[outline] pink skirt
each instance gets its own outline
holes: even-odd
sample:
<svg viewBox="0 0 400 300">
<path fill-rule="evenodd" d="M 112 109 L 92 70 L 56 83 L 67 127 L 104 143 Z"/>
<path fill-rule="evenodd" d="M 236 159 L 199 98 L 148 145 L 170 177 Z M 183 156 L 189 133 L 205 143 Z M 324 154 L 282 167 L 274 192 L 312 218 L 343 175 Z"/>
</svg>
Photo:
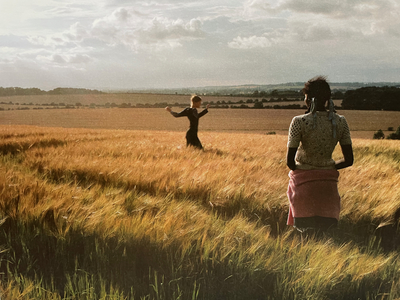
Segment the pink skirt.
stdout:
<svg viewBox="0 0 400 300">
<path fill-rule="evenodd" d="M 287 225 L 294 226 L 294 218 L 309 217 L 319 216 L 339 219 L 340 207 L 340 197 L 337 186 L 339 174 L 338 170 L 296 170 L 289 172 L 289 181 L 287 194 L 290 204 Z"/>
</svg>

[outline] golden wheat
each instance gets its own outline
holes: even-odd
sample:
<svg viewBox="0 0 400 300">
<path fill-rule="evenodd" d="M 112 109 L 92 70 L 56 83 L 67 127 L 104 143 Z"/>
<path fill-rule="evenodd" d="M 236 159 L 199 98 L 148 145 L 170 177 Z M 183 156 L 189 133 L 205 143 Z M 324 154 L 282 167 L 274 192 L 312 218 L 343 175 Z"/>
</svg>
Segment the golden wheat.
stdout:
<svg viewBox="0 0 400 300">
<path fill-rule="evenodd" d="M 145 244 L 141 256 L 148 269 L 156 267 L 146 252 L 158 253 L 169 258 L 152 275 L 154 287 L 167 277 L 159 277 L 161 273 L 171 276 L 169 286 L 186 278 L 195 278 L 191 288 L 210 299 L 214 289 L 211 281 L 218 277 L 222 290 L 232 289 L 240 300 L 250 293 L 282 299 L 321 298 L 340 298 L 387 293 L 394 297 L 400 293 L 396 251 L 386 256 L 372 245 L 346 239 L 302 242 L 292 236 L 291 230 L 284 225 L 288 207 L 286 195 L 288 169 L 285 163 L 286 137 L 271 135 L 207 132 L 202 135 L 205 152 L 185 147 L 183 133 L 172 132 L 38 128 L 34 127 L 2 126 L 0 130 L 0 146 L 2 157 L 0 168 L 0 212 L 6 227 L 8 221 L 35 225 L 60 241 L 70 241 L 77 231 L 84 236 L 95 236 L 97 243 L 114 239 L 119 242 L 112 251 L 122 248 L 120 257 L 114 258 L 117 265 L 126 257 L 134 261 L 131 244 Z M 354 144 L 356 162 L 353 167 L 341 171 L 339 188 L 342 196 L 342 217 L 357 227 L 363 222 L 386 222 L 399 206 L 399 143 L 395 141 L 369 141 L 355 139 Z M 8 274 L 8 283 L 2 284 L 3 293 L 13 293 L 23 300 L 23 293 L 35 297 L 32 280 L 23 281 Z M 121 289 L 128 294 L 121 275 L 118 289 L 110 280 L 110 290 L 101 294 L 120 295 Z M 79 283 L 70 278 L 68 291 L 81 288 Z M 142 287 L 150 299 L 161 295 Z M 97 265 L 104 263 L 100 258 L 106 254 L 99 248 Z M 242 290 L 245 286 L 251 286 L 255 291 Z M 85 277 L 86 284 L 95 284 Z M 13 287 L 18 285 L 22 295 Z M 334 155 L 340 157 L 338 149 Z"/>
</svg>

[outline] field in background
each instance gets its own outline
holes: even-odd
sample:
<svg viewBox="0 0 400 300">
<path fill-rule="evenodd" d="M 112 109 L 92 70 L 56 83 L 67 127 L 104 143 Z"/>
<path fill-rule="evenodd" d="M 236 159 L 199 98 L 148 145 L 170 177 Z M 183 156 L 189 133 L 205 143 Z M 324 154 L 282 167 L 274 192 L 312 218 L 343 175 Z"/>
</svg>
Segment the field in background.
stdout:
<svg viewBox="0 0 400 300">
<path fill-rule="evenodd" d="M 111 109 L 67 109 L 45 110 L 22 110 L 0 111 L 0 124 L 7 125 L 30 125 L 50 127 L 81 128 L 124 129 L 131 130 L 150 130 L 185 131 L 188 126 L 187 118 L 174 118 L 162 108 L 142 108 L 128 109 L 115 108 Z M 275 132 L 279 134 L 287 135 L 287 131 L 293 116 L 303 114 L 305 110 L 275 109 L 210 109 L 209 113 L 200 120 L 200 135 L 202 131 L 264 133 Z M 372 139 L 374 131 L 382 129 L 387 135 L 389 126 L 395 129 L 400 126 L 400 112 L 390 111 L 341 111 L 337 112 L 344 115 L 348 121 L 353 137 Z M 176 138 L 185 139 L 182 134 Z M 181 110 L 177 107 L 173 107 L 177 111 Z"/>
<path fill-rule="evenodd" d="M 379 244 L 378 226 L 391 220 L 394 211 L 400 207 L 400 141 L 354 139 L 355 165 L 340 172 L 339 190 L 342 197 L 342 210 L 339 229 L 331 234 L 329 239 L 302 241 L 285 224 L 288 208 L 286 193 L 288 169 L 285 164 L 286 136 L 250 133 L 203 131 L 200 136 L 206 151 L 199 151 L 184 147 L 183 133 L 158 131 L 74 129 L 2 125 L 0 131 L 0 296 L 8 299 L 241 299 L 396 299 L 400 297 L 398 237 L 392 233 L 387 243 Z M 218 122 L 211 117 L 220 112 L 216 110 L 206 116 L 201 126 Z M 163 116 L 152 112 L 149 116 Z M 341 157 L 337 150 L 333 157 Z"/>
</svg>

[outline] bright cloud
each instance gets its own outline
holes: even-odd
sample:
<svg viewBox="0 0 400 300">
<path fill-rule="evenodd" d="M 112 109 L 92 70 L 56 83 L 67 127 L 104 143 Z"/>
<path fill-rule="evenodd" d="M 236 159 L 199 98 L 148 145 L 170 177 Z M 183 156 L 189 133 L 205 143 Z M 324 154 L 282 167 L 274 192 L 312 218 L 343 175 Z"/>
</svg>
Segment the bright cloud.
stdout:
<svg viewBox="0 0 400 300">
<path fill-rule="evenodd" d="M 110 15 L 94 21 L 89 32 L 90 37 L 99 39 L 108 43 L 113 44 L 118 43 L 129 46 L 132 50 L 137 51 L 141 49 L 152 50 L 161 50 L 164 48 L 173 48 L 182 45 L 182 41 L 201 38 L 205 35 L 201 28 L 201 22 L 195 18 L 185 22 L 181 19 L 171 19 L 164 17 L 158 17 L 144 16 L 132 8 L 119 8 Z"/>
<path fill-rule="evenodd" d="M 269 47 L 273 44 L 266 37 L 262 37 L 252 36 L 247 38 L 243 38 L 239 36 L 235 38 L 234 38 L 232 42 L 228 43 L 229 47 L 239 49 L 264 48 Z"/>
</svg>

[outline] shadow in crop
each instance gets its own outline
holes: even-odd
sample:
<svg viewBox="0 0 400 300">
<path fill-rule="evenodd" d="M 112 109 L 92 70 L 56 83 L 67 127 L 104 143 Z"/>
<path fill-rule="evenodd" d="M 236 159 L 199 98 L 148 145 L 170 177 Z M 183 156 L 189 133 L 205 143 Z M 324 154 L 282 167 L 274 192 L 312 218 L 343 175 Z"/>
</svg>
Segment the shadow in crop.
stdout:
<svg viewBox="0 0 400 300">
<path fill-rule="evenodd" d="M 210 191 L 207 191 L 203 188 L 193 187 L 184 191 L 174 191 L 173 193 L 159 190 L 157 182 L 145 182 L 121 181 L 118 177 L 97 172 L 79 169 L 75 170 L 65 169 L 54 169 L 44 168 L 40 166 L 30 166 L 35 169 L 46 179 L 56 184 L 62 182 L 67 183 L 74 182 L 79 185 L 89 187 L 93 185 L 98 185 L 104 188 L 121 188 L 127 191 L 134 191 L 138 194 L 147 194 L 151 196 L 158 197 L 173 196 L 176 200 L 191 201 L 208 211 L 228 220 L 239 215 L 251 222 L 269 229 L 272 236 L 277 237 L 285 234 L 292 229 L 286 225 L 288 211 L 288 207 L 284 204 L 271 207 L 254 205 L 254 199 L 238 195 L 222 203 L 213 203 L 210 200 Z M 377 250 L 386 252 L 398 250 L 400 241 L 400 234 L 394 224 L 383 228 L 378 228 L 378 224 L 367 216 L 356 221 L 344 217 L 340 219 L 339 227 L 327 235 L 332 235 L 332 240 L 339 245 L 346 243 L 353 243 L 359 247 L 362 251 L 370 251 L 372 248 Z M 125 204 L 125 208 L 129 215 L 135 206 L 135 199 L 126 199 Z M 156 208 L 150 208 L 153 214 L 157 213 Z M 395 217 L 398 221 L 400 217 Z"/>
<path fill-rule="evenodd" d="M 292 228 L 286 225 L 288 210 L 287 205 L 263 206 L 255 206 L 253 199 L 240 196 L 228 200 L 221 204 L 211 202 L 209 192 L 195 188 L 180 194 L 178 190 L 173 196 L 177 200 L 182 199 L 182 201 L 192 201 L 201 207 L 223 219 L 229 220 L 239 215 L 251 222 L 269 229 L 272 236 L 276 237 L 287 233 Z M 339 245 L 350 242 L 355 244 L 362 250 L 370 250 L 372 246 L 381 251 L 394 251 L 398 248 L 397 241 L 400 241 L 400 234 L 390 226 L 386 226 L 385 228 L 377 229 L 378 225 L 367 216 L 356 221 L 345 218 L 341 218 L 338 229 L 329 232 L 327 236 L 332 235 L 333 241 Z M 121 182 L 116 178 L 95 172 L 80 170 L 50 169 L 37 167 L 37 171 L 43 174 L 45 178 L 57 184 L 61 182 L 76 182 L 80 185 L 89 187 L 95 184 L 99 185 L 104 188 L 109 187 L 122 188 L 128 191 L 134 191 L 138 194 L 146 194 L 156 197 L 171 196 L 171 192 L 167 193 L 159 190 L 156 182 L 143 183 L 129 182 Z M 136 204 L 134 199 L 126 199 L 124 204 L 128 215 Z M 155 214 L 157 208 L 150 208 L 151 212 Z"/>
<path fill-rule="evenodd" d="M 40 280 L 44 289 L 58 291 L 61 295 L 72 296 L 68 293 L 73 289 L 75 297 L 83 296 L 89 286 L 99 295 L 102 290 L 110 290 L 111 286 L 118 289 L 127 296 L 143 297 L 149 295 L 154 298 L 174 299 L 180 292 L 183 299 L 191 299 L 197 285 L 200 299 L 229 299 L 233 295 L 238 299 L 245 299 L 248 295 L 252 299 L 265 299 L 273 293 L 276 274 L 260 271 L 250 279 L 250 272 L 244 264 L 241 270 L 231 264 L 232 256 L 222 261 L 203 260 L 195 250 L 183 254 L 179 252 L 180 245 L 163 246 L 145 238 L 123 240 L 119 237 L 106 238 L 94 233 L 87 233 L 81 228 L 70 229 L 61 236 L 56 230 L 54 217 L 58 213 L 49 211 L 40 218 L 24 223 L 9 216 L 0 227 L 0 240 L 4 241 L 4 248 L 9 250 L 0 253 L 0 271 L 5 282 L 17 274 L 33 280 Z M 158 285 L 159 290 L 155 292 L 154 285 Z"/>
<path fill-rule="evenodd" d="M 44 218 L 23 223 L 9 217 L 0 228 L 0 240 L 6 241 L 6 245 L 2 246 L 9 250 L 0 254 L 0 258 L 3 262 L 0 266 L 0 270 L 7 277 L 17 274 L 21 274 L 32 279 L 41 278 L 46 288 L 52 287 L 62 295 L 68 287 L 68 278 L 82 278 L 86 273 L 96 277 L 92 283 L 98 292 L 101 288 L 100 278 L 103 278 L 106 283 L 120 286 L 125 292 L 129 292 L 130 286 L 141 287 L 149 287 L 148 277 L 149 267 L 158 265 L 162 258 L 158 252 L 156 256 L 150 241 L 134 241 L 123 244 L 119 243 L 117 238 L 104 239 L 96 234 L 86 234 L 80 229 L 70 230 L 62 237 L 57 237 L 54 225 L 53 214 L 49 211 Z M 74 288 L 79 289 L 79 282 L 73 282 Z M 90 277 L 86 283 L 90 284 Z"/>
<path fill-rule="evenodd" d="M 3 218 L 3 222 L 0 226 L 0 239 L 4 250 L 0 254 L 0 272 L 4 283 L 18 275 L 36 282 L 41 282 L 41 289 L 57 292 L 65 297 L 80 298 L 90 290 L 99 296 L 102 291 L 109 291 L 113 288 L 117 289 L 127 297 L 158 299 L 176 299 L 179 294 L 182 299 L 192 299 L 193 293 L 198 293 L 198 299 L 218 300 L 223 299 L 302 299 L 302 293 L 310 293 L 297 288 L 295 296 L 294 290 L 279 284 L 285 281 L 281 276 L 288 276 L 278 271 L 265 269 L 253 270 L 249 268 L 251 257 L 239 264 L 234 263 L 237 259 L 234 253 L 220 260 L 212 259 L 211 252 L 208 259 L 200 254 L 193 240 L 193 246 L 185 252 L 181 251 L 181 245 L 165 245 L 154 242 L 148 238 L 124 238 L 120 236 L 106 237 L 94 232 L 88 233 L 81 227 L 65 229 L 57 218 L 57 212 L 49 208 L 41 217 L 28 221 L 22 221 L 12 217 Z M 347 279 L 337 284 L 334 289 L 325 292 L 328 299 L 362 299 L 366 293 L 383 284 L 385 280 L 372 276 L 366 276 L 356 284 Z"/>
<path fill-rule="evenodd" d="M 400 252 L 400 236 L 399 223 L 394 221 L 390 222 L 384 226 L 380 226 L 373 220 L 368 217 L 355 222 L 347 218 L 343 218 L 340 220 L 337 228 L 332 229 L 313 237 L 322 241 L 323 242 L 328 239 L 338 246 L 350 243 L 356 246 L 361 252 L 370 253 L 381 253 Z M 298 233 L 296 234 L 299 236 L 302 234 Z"/>
<path fill-rule="evenodd" d="M 125 190 L 135 192 L 132 194 L 147 194 L 154 197 L 160 197 L 173 196 L 176 200 L 191 201 L 210 212 L 216 214 L 220 217 L 226 219 L 231 219 L 239 214 L 251 222 L 255 222 L 260 226 L 267 226 L 271 231 L 272 235 L 277 236 L 286 227 L 287 209 L 287 205 L 278 205 L 270 207 L 254 206 L 254 199 L 241 196 L 235 196 L 221 203 L 213 203 L 210 199 L 211 190 L 206 190 L 202 187 L 192 187 L 184 191 L 178 190 L 173 192 L 160 190 L 158 187 L 158 182 L 144 182 L 122 181 L 117 177 L 98 172 L 79 169 L 45 168 L 41 165 L 31 166 L 47 180 L 57 184 L 62 182 L 67 183 L 74 182 L 80 186 L 89 187 L 97 185 L 103 188 L 121 188 Z M 131 199 L 126 199 L 125 203 L 127 212 L 130 213 L 134 204 L 134 197 Z"/>
<path fill-rule="evenodd" d="M 15 134 L 17 133 L 12 134 L 4 133 L 5 134 L 0 134 L 0 140 L 3 140 L 13 138 L 22 138 L 29 137 L 34 135 L 36 137 L 43 136 L 46 134 L 42 133 L 33 133 L 35 134 L 29 133 L 23 133 Z"/>
<path fill-rule="evenodd" d="M 0 145 L 0 154 L 5 155 L 15 155 L 20 154 L 32 148 L 38 148 L 57 147 L 66 145 L 68 143 L 64 140 L 61 140 L 53 138 L 49 139 L 43 139 L 36 142 L 31 143 L 23 142 L 8 142 L 1 144 Z"/>
</svg>

